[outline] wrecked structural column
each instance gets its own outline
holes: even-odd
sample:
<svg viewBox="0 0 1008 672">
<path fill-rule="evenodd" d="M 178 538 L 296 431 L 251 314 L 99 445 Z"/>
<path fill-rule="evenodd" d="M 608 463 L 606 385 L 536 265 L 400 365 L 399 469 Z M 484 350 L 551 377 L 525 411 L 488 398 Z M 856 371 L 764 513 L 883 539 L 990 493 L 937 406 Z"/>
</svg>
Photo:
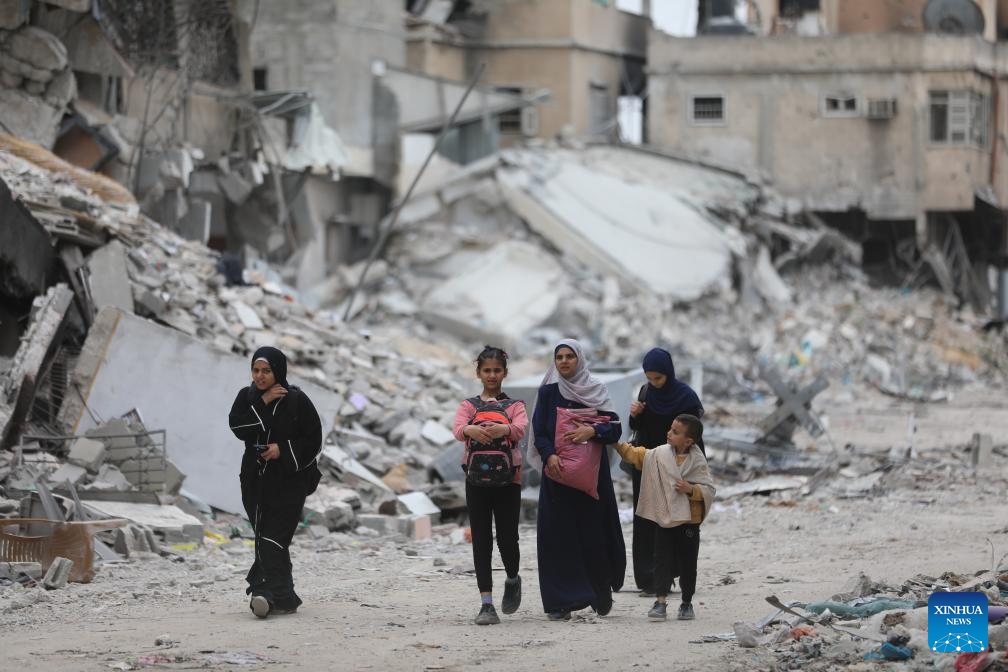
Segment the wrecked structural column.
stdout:
<svg viewBox="0 0 1008 672">
<path fill-rule="evenodd" d="M 33 319 L 22 338 L 21 344 L 14 357 L 6 379 L 0 383 L 0 447 L 6 447 L 11 428 L 17 425 L 27 414 L 33 398 L 38 375 L 59 333 L 67 311 L 73 299 L 73 294 L 66 285 L 61 283 L 50 288 L 45 295 L 36 298 L 33 302 Z"/>
</svg>

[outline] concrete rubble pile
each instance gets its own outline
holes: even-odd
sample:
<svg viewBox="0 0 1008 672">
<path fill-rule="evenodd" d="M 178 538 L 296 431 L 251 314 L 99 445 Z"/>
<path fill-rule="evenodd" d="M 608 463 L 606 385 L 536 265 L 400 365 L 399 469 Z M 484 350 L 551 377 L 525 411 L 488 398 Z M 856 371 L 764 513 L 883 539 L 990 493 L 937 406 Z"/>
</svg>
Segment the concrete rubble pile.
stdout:
<svg viewBox="0 0 1008 672">
<path fill-rule="evenodd" d="M 8 494 L 13 492 L 28 493 L 34 490 L 36 481 L 42 479 L 53 488 L 65 488 L 69 484 L 86 498 L 91 491 L 127 493 L 132 492 L 161 493 L 169 495 L 177 495 L 185 477 L 166 456 L 163 433 L 152 434 L 138 421 L 116 418 L 88 431 L 82 436 L 69 440 L 36 440 L 29 443 L 21 442 L 15 452 L 21 457 L 20 464 L 9 465 L 5 484 Z M 64 461 L 59 461 L 55 455 L 62 457 Z"/>
<path fill-rule="evenodd" d="M 859 268 L 860 248 L 765 190 L 706 169 L 689 173 L 674 160 L 629 150 L 601 148 L 515 150 L 463 167 L 406 203 L 382 261 L 373 266 L 350 313 L 371 325 L 422 319 L 431 337 L 459 339 L 476 347 L 484 342 L 503 342 L 518 356 L 541 353 L 560 337 L 574 333 L 592 346 L 604 362 L 634 368 L 650 344 L 666 344 L 679 359 L 703 362 L 708 392 L 722 398 L 757 401 L 766 394 L 757 377 L 754 363 L 764 356 L 802 382 L 823 374 L 838 382 L 871 385 L 889 394 L 919 401 L 941 401 L 965 383 L 1001 380 L 1008 357 L 1002 333 L 982 330 L 985 320 L 928 288 L 912 292 L 874 286 Z M 310 302 L 343 310 L 362 270 L 357 264 L 309 292 Z M 598 223 L 576 202 L 579 197 L 594 208 L 593 192 L 618 203 L 614 212 L 602 212 Z M 599 242 L 629 238 L 635 246 L 658 248 L 660 255 L 604 250 Z M 628 199 L 655 205 L 640 212 L 628 211 Z M 634 229 L 642 218 L 668 230 Z M 675 192 L 684 192 L 667 203 L 653 192 Z M 490 277 L 502 291 L 487 292 L 481 283 Z M 655 180 L 690 179 L 674 188 Z M 605 225 L 623 233 L 596 237 Z M 707 255 L 698 268 L 689 265 L 697 255 Z M 692 282 L 702 271 L 708 274 L 702 283 Z"/>
<path fill-rule="evenodd" d="M 453 371 L 457 361 L 451 351 L 434 348 L 400 330 L 385 334 L 378 330 L 358 331 L 344 326 L 333 313 L 309 310 L 267 265 L 246 270 L 241 284 L 228 285 L 220 271 L 218 255 L 198 243 L 184 240 L 138 212 L 136 206 L 108 204 L 63 175 L 51 173 L 10 153 L 0 153 L 0 177 L 33 215 L 46 216 L 55 210 L 86 233 L 72 241 L 83 246 L 88 291 L 75 295 L 95 325 L 128 323 L 131 313 L 144 317 L 160 339 L 169 332 L 191 337 L 214 357 L 232 356 L 236 362 L 226 398 L 188 398 L 188 403 L 216 409 L 213 421 L 226 429 L 224 422 L 230 397 L 242 383 L 249 353 L 260 345 L 276 345 L 290 355 L 292 379 L 319 386 L 330 396 L 319 406 L 330 434 L 322 464 L 326 479 L 305 508 L 310 522 L 330 530 L 354 530 L 430 535 L 432 517 L 441 513 L 425 496 L 420 504 L 407 496 L 425 483 L 428 462 L 452 438 L 449 430 L 457 403 L 464 393 Z M 110 446 L 89 438 L 79 438 L 48 454 L 23 445 L 24 464 L 4 465 L 0 475 L 8 494 L 30 491 L 39 476 L 57 486 L 72 482 L 86 499 L 88 490 L 133 490 L 123 465 L 128 456 L 109 457 Z M 201 492 L 182 492 L 188 497 L 174 498 L 184 476 L 167 461 L 153 487 L 160 499 L 194 510 L 188 500 L 202 503 Z M 239 445 L 232 437 L 221 449 L 232 470 Z M 64 433 L 73 434 L 85 425 L 67 421 Z M 451 485 L 442 501 L 459 502 Z M 101 391 L 84 386 L 93 405 Z M 117 356 L 114 348 L 98 357 L 112 362 Z M 149 406 L 136 408 L 139 413 L 157 415 Z M 46 227 L 56 239 L 66 243 L 59 231 Z M 206 517 L 211 511 L 206 505 L 194 512 Z M 169 430 L 168 455 L 173 455 L 172 436 Z M 116 516 L 109 502 L 102 509 Z M 138 380 L 140 386 L 151 388 L 150 381 Z M 218 483 L 222 474 L 207 474 Z M 337 477 L 348 487 L 336 488 Z M 240 505 L 224 509 L 239 513 Z M 86 334 L 96 339 L 96 327 Z M 158 350 L 153 340 L 145 346 Z M 125 422 L 116 418 L 104 424 Z"/>
<path fill-rule="evenodd" d="M 775 597 L 767 598 L 768 603 L 779 608 L 758 623 L 739 621 L 734 624 L 734 633 L 725 637 L 735 639 L 739 646 L 754 652 L 746 669 L 762 670 L 781 669 L 829 670 L 834 669 L 882 669 L 893 662 L 903 661 L 902 670 L 963 669 L 1007 670 L 1008 663 L 1008 565 L 1000 565 L 973 577 L 947 572 L 938 577 L 919 575 L 908 579 L 900 585 L 884 585 L 863 574 L 851 579 L 845 590 L 823 601 L 782 603 Z M 990 651 L 971 646 L 969 636 L 952 643 L 928 639 L 928 599 L 933 593 L 977 591 L 987 597 L 988 640 Z"/>
</svg>

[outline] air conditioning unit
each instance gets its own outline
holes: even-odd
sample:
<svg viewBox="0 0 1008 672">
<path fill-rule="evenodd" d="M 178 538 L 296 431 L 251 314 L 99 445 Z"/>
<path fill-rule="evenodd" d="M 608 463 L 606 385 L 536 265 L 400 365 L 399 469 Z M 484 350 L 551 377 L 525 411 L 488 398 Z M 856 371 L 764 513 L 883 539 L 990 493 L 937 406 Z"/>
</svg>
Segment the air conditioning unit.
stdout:
<svg viewBox="0 0 1008 672">
<path fill-rule="evenodd" d="M 521 131 L 523 135 L 530 137 L 538 135 L 539 131 L 539 109 L 532 104 L 521 109 Z"/>
<path fill-rule="evenodd" d="M 891 119 L 896 115 L 897 105 L 896 99 L 868 99 L 867 106 L 866 117 L 869 119 L 882 120 Z"/>
</svg>

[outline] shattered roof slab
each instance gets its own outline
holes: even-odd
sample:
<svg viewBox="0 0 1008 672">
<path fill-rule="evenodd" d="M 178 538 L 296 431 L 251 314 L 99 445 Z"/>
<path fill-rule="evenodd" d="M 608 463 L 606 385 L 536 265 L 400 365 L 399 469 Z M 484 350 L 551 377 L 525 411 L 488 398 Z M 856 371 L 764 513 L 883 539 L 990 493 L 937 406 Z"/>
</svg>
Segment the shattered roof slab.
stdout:
<svg viewBox="0 0 1008 672">
<path fill-rule="evenodd" d="M 756 194 L 755 189 L 739 178 L 709 168 L 626 149 L 601 147 L 579 150 L 518 150 L 505 153 L 505 165 L 497 174 L 506 200 L 534 229 L 564 251 L 585 263 L 615 274 L 648 290 L 680 300 L 690 300 L 729 280 L 732 254 L 744 255 L 744 244 L 737 232 L 726 228 L 707 209 L 729 203 L 736 204 Z"/>
</svg>

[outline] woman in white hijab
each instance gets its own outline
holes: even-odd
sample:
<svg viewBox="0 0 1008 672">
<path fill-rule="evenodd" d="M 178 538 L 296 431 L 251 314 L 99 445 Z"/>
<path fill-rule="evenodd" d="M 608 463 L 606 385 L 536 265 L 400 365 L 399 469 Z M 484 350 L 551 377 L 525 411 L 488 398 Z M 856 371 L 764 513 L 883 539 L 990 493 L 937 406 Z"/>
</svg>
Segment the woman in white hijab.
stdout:
<svg viewBox="0 0 1008 672">
<path fill-rule="evenodd" d="M 603 445 L 619 441 L 621 428 L 606 386 L 589 372 L 582 345 L 573 339 L 564 339 L 555 346 L 553 361 L 540 386 L 532 422 L 533 435 L 530 439 L 529 454 L 540 459 L 545 477 L 540 485 L 537 531 L 537 543 L 540 589 L 544 610 L 551 620 L 567 620 L 571 611 L 591 607 L 603 617 L 611 610 L 612 592 L 622 587 L 626 565 L 625 547 L 611 478 L 607 450 L 601 450 L 598 478 L 598 499 L 555 480 L 563 468 L 556 451 L 557 409 L 594 409 L 597 414 L 610 417 L 612 422 L 581 426 L 567 433 L 565 439 L 574 443 L 600 440 Z"/>
</svg>

